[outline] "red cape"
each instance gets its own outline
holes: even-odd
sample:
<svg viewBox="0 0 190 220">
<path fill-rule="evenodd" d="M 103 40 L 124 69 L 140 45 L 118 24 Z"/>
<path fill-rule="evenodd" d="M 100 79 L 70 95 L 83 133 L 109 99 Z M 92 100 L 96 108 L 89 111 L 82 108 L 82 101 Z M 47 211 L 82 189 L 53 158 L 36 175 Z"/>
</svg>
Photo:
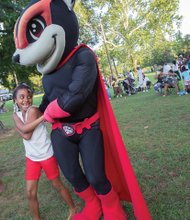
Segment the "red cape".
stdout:
<svg viewBox="0 0 190 220">
<path fill-rule="evenodd" d="M 140 189 L 132 167 L 125 147 L 113 112 L 108 96 L 106 92 L 104 83 L 101 76 L 98 66 L 97 58 L 95 54 L 96 59 L 99 79 L 98 98 L 98 110 L 100 118 L 100 125 L 103 135 L 104 146 L 105 156 L 105 167 L 107 176 L 111 183 L 114 189 L 118 193 L 120 200 L 124 200 L 130 202 L 131 202 L 134 210 L 134 214 L 137 220 L 151 220 L 151 217 Z M 84 44 L 81 44 L 74 49 L 69 55 L 59 66 L 63 65 L 79 48 L 84 47 L 90 48 Z"/>
<path fill-rule="evenodd" d="M 105 159 L 105 163 L 106 173 L 116 192 L 118 193 L 121 200 L 132 202 L 135 217 L 139 220 L 150 220 L 151 217 L 140 189 L 132 167 L 125 147 L 113 112 L 108 96 L 105 90 L 105 86 L 100 74 L 99 75 L 99 81 L 100 79 L 99 87 L 99 95 L 98 110 L 100 117 L 100 125 L 103 135 L 104 143 Z"/>
</svg>

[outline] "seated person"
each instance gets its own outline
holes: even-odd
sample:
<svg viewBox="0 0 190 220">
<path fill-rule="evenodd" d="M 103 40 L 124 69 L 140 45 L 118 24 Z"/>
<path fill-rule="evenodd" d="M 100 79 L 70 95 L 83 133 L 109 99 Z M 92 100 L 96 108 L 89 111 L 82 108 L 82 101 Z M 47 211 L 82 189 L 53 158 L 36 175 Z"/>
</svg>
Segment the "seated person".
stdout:
<svg viewBox="0 0 190 220">
<path fill-rule="evenodd" d="M 161 71 L 158 75 L 157 73 L 155 77 L 157 80 L 157 81 L 154 85 L 154 89 L 157 93 L 160 92 L 161 92 L 161 91 L 164 86 L 163 78 L 163 74 Z"/>
<path fill-rule="evenodd" d="M 118 80 L 117 80 L 114 78 L 111 85 L 112 85 L 114 93 L 114 97 L 122 97 L 122 93 L 123 93 L 121 85 L 121 82 Z"/>
<path fill-rule="evenodd" d="M 149 89 L 150 91 L 151 83 L 150 79 L 146 76 L 144 78 L 144 86 L 147 92 Z"/>
<path fill-rule="evenodd" d="M 122 82 L 123 88 L 126 93 L 126 95 L 130 95 L 129 96 L 136 93 L 135 83 L 133 82 L 136 80 L 129 78 L 131 77 L 129 77 L 125 78 Z"/>
<path fill-rule="evenodd" d="M 164 95 L 162 96 L 167 96 L 167 92 L 168 88 L 175 87 L 176 91 L 176 94 L 179 94 L 179 88 L 177 83 L 177 79 L 176 76 L 177 78 L 176 72 L 175 74 L 173 70 L 169 70 L 169 72 L 168 73 L 164 73 L 161 75 L 165 78 L 163 78 L 164 84 Z"/>
<path fill-rule="evenodd" d="M 186 94 L 190 93 L 190 70 L 189 70 L 184 66 L 183 65 L 181 69 L 182 71 L 182 75 L 181 73 L 182 77 L 182 78 L 184 82 L 186 93 Z"/>
<path fill-rule="evenodd" d="M 128 74 L 128 76 L 132 81 L 133 79 L 133 83 L 135 80 L 134 74 L 131 69 Z"/>
</svg>

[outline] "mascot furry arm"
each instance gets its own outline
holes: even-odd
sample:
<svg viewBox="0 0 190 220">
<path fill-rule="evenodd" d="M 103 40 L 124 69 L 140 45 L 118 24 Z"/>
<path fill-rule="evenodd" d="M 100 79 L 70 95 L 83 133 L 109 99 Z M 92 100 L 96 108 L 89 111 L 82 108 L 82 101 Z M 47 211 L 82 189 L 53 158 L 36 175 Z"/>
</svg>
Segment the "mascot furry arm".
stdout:
<svg viewBox="0 0 190 220">
<path fill-rule="evenodd" d="M 13 60 L 22 65 L 36 65 L 39 72 L 43 73 L 43 85 L 45 93 L 40 109 L 45 112 L 45 116 L 47 120 L 55 124 L 59 121 L 78 122 L 94 114 L 98 111 L 100 118 L 100 126 L 103 134 L 104 144 L 106 173 L 114 188 L 117 192 L 121 200 L 132 202 L 135 216 L 139 220 L 150 220 L 151 218 L 145 202 L 140 190 L 123 142 L 114 114 L 105 90 L 94 53 L 85 45 L 81 45 L 77 46 L 78 34 L 78 24 L 77 19 L 72 9 L 75 1 L 69 0 L 31 0 L 15 24 L 14 38 L 15 40 L 16 50 L 13 56 Z M 98 109 L 94 106 L 98 105 Z"/>
</svg>

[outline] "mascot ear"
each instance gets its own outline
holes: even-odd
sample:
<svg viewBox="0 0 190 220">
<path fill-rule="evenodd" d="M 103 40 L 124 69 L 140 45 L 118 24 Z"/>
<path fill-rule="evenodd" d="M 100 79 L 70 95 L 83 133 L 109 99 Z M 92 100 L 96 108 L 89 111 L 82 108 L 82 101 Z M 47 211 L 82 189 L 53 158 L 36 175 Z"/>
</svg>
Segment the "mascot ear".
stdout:
<svg viewBox="0 0 190 220">
<path fill-rule="evenodd" d="M 63 0 L 69 9 L 71 11 L 73 8 L 75 4 L 75 1 L 77 0 Z"/>
</svg>

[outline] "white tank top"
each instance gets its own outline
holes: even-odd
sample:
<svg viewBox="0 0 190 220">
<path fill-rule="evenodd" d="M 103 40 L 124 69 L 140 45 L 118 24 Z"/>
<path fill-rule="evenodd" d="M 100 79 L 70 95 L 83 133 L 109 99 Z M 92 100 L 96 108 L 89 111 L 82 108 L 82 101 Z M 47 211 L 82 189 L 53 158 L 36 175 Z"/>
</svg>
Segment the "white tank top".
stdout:
<svg viewBox="0 0 190 220">
<path fill-rule="evenodd" d="M 53 150 L 49 136 L 48 132 L 47 131 L 46 126 L 44 122 L 41 122 L 34 130 L 30 140 L 27 140 L 23 139 L 23 141 L 25 148 L 25 156 L 34 161 L 40 161 L 45 160 L 53 156 Z M 18 116 L 23 122 L 24 124 L 24 119 L 22 113 L 22 112 L 18 111 L 20 112 L 16 112 Z M 26 113 L 26 121 L 27 119 L 29 110 L 31 109 L 29 108 Z"/>
</svg>

